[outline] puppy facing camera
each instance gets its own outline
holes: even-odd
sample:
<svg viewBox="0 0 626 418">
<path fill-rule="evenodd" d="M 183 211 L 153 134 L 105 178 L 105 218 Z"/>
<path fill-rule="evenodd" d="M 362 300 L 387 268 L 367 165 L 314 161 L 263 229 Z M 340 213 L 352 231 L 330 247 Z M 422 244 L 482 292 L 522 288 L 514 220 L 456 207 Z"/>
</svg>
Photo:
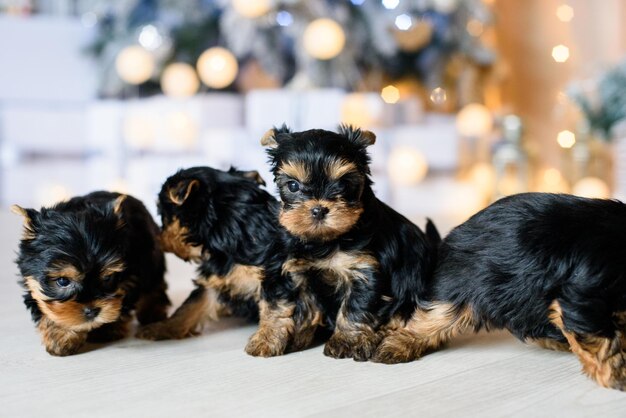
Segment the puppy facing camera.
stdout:
<svg viewBox="0 0 626 418">
<path fill-rule="evenodd" d="M 323 326 L 333 333 L 323 349 L 326 355 L 337 358 L 351 358 L 361 361 L 368 360 L 373 354 L 385 330 L 404 323 L 414 310 L 425 283 L 434 266 L 435 249 L 440 237 L 431 223 L 427 230 L 432 234 L 428 237 L 415 225 L 376 198 L 371 187 L 368 147 L 375 143 L 375 135 L 371 132 L 348 126 L 341 126 L 337 132 L 316 129 L 294 133 L 284 126 L 267 131 L 260 142 L 267 147 L 274 179 L 281 199 L 279 222 L 282 232 L 279 237 L 282 257 L 274 260 L 267 266 L 264 280 L 259 331 L 250 338 L 246 351 L 254 356 L 272 356 L 305 348 L 311 344 L 317 328 Z"/>
<path fill-rule="evenodd" d="M 141 324 L 164 319 L 169 301 L 165 293 L 166 285 L 164 280 L 165 262 L 158 240 L 159 229 L 142 203 L 133 197 L 110 192 L 95 192 L 88 195 L 71 199 L 40 211 L 13 206 L 13 211 L 24 217 L 24 230 L 16 262 L 21 274 L 21 283 L 26 291 L 24 301 L 40 333 L 46 350 L 53 355 L 64 356 L 77 353 L 86 341 L 101 342 L 124 338 L 128 333 L 133 310 Z"/>
</svg>

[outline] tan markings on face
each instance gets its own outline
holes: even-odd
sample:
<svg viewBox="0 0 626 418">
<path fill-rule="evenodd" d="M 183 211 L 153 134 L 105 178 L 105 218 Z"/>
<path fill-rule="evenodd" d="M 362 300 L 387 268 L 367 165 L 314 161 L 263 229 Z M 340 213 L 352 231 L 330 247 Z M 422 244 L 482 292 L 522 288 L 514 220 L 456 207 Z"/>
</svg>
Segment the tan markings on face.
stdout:
<svg viewBox="0 0 626 418">
<path fill-rule="evenodd" d="M 101 272 L 101 277 L 105 277 L 110 276 L 114 274 L 123 272 L 126 268 L 125 264 L 122 260 L 118 259 L 114 259 L 102 267 Z"/>
<path fill-rule="evenodd" d="M 44 295 L 38 281 L 31 277 L 26 277 L 25 280 L 26 285 L 42 313 L 52 321 L 62 327 L 77 331 L 88 331 L 106 323 L 114 322 L 120 317 L 124 292 L 123 290 L 119 290 L 114 296 L 104 299 L 99 299 L 85 304 L 76 302 L 72 300 L 64 301 L 58 301 L 52 300 Z M 92 320 L 86 320 L 83 309 L 87 307 L 100 308 L 100 312 L 96 318 Z"/>
<path fill-rule="evenodd" d="M 216 290 L 222 293 L 226 293 L 233 297 L 251 297 L 255 300 L 260 300 L 261 282 L 263 275 L 263 269 L 255 266 L 241 265 L 235 265 L 231 270 L 228 275 L 224 276 L 213 275 L 207 278 L 200 278 L 196 279 L 196 283 Z"/>
<path fill-rule="evenodd" d="M 192 245 L 186 242 L 186 239 L 189 233 L 188 228 L 180 225 L 179 219 L 175 218 L 163 229 L 160 237 L 161 245 L 164 252 L 171 252 L 186 261 L 190 261 L 199 262 L 202 257 L 202 247 Z"/>
<path fill-rule="evenodd" d="M 344 201 L 333 201 L 312 199 L 301 203 L 289 209 L 282 209 L 279 218 L 280 223 L 291 233 L 303 239 L 329 241 L 334 239 L 349 231 L 356 223 L 360 217 L 363 211 L 363 207 L 354 207 L 348 206 Z M 321 206 L 329 210 L 323 220 L 319 221 L 312 216 L 311 210 L 316 206 Z"/>
<path fill-rule="evenodd" d="M 336 180 L 351 172 L 356 171 L 356 166 L 351 162 L 339 159 L 336 159 L 329 164 L 326 168 L 327 173 L 326 173 L 329 178 L 333 180 Z"/>
<path fill-rule="evenodd" d="M 305 183 L 309 181 L 310 175 L 306 166 L 300 162 L 296 162 L 288 161 L 283 163 L 279 170 L 282 173 L 297 180 L 301 183 Z"/>
<path fill-rule="evenodd" d="M 83 274 L 74 266 L 70 264 L 64 263 L 55 263 L 48 272 L 48 276 L 52 278 L 59 278 L 64 277 L 69 279 L 73 281 L 79 281 L 83 279 Z"/>
</svg>

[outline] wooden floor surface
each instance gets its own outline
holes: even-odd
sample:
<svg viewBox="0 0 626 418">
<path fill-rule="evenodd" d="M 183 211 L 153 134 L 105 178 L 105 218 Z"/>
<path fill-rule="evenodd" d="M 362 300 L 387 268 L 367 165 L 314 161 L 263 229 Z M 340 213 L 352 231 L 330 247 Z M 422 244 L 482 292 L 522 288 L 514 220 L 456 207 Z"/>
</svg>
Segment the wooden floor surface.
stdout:
<svg viewBox="0 0 626 418">
<path fill-rule="evenodd" d="M 279 417 L 309 416 L 366 417 L 501 417 L 626 417 L 626 393 L 600 388 L 581 374 L 579 364 L 573 355 L 548 351 L 525 345 L 503 332 L 461 338 L 442 351 L 429 355 L 414 363 L 390 366 L 325 358 L 320 347 L 273 359 L 258 359 L 247 356 L 242 349 L 255 327 L 232 319 L 212 325 L 199 337 L 181 341 L 147 342 L 131 338 L 71 357 L 55 358 L 45 352 L 22 303 L 13 261 L 20 230 L 20 219 L 4 210 L 0 215 L 0 267 L 2 272 L 0 288 L 0 417 L 135 417 L 256 416 Z M 193 267 L 169 257 L 170 295 L 179 304 L 189 290 Z"/>
</svg>

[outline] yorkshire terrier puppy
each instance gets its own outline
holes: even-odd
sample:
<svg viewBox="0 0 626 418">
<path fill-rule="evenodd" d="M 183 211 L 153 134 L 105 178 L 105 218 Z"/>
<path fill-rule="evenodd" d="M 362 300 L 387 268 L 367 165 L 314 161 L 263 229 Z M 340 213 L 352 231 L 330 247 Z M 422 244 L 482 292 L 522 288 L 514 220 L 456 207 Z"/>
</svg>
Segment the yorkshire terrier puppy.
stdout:
<svg viewBox="0 0 626 418">
<path fill-rule="evenodd" d="M 155 340 L 184 338 L 196 334 L 204 323 L 225 316 L 236 316 L 256 321 L 258 317 L 258 306 L 264 264 L 277 233 L 277 221 L 278 201 L 260 187 L 264 182 L 256 171 L 239 171 L 232 168 L 226 172 L 207 167 L 194 167 L 179 172 L 167 179 L 159 195 L 158 206 L 162 221 L 161 242 L 164 250 L 175 254 L 184 260 L 198 263 L 198 276 L 195 280 L 195 289 L 169 319 L 140 328 L 138 338 Z"/>
<path fill-rule="evenodd" d="M 529 193 L 505 198 L 491 205 L 451 232 L 440 247 L 438 266 L 433 279 L 429 305 L 418 309 L 403 331 L 383 341 L 377 354 L 379 360 L 391 363 L 413 360 L 428 350 L 436 349 L 452 337 L 466 330 L 477 330 L 482 327 L 507 329 L 522 341 L 533 342 L 547 348 L 574 352 L 582 363 L 584 372 L 602 386 L 624 390 L 626 385 L 626 205 L 617 201 L 581 198 L 568 195 Z"/>
<path fill-rule="evenodd" d="M 169 302 L 164 279 L 165 263 L 158 239 L 159 229 L 142 203 L 133 197 L 107 192 L 94 192 L 39 211 L 13 206 L 12 210 L 24 217 L 24 231 L 16 261 L 22 277 L 21 282 L 26 291 L 24 301 L 41 334 L 46 349 L 51 355 L 65 356 L 77 353 L 86 341 L 102 342 L 122 339 L 127 335 L 134 308 L 139 322 L 143 324 L 164 319 Z"/>
<path fill-rule="evenodd" d="M 426 280 L 434 267 L 434 246 L 419 228 L 376 198 L 371 187 L 369 157 L 366 148 L 374 143 L 376 137 L 372 132 L 341 126 L 339 133 L 316 129 L 294 134 L 284 127 L 268 131 L 261 143 L 269 148 L 270 163 L 282 202 L 278 218 L 282 231 L 273 258 L 266 268 L 260 310 L 260 326 L 247 345 L 246 352 L 256 356 L 273 356 L 304 348 L 311 344 L 318 325 L 326 326 L 332 333 L 325 345 L 324 352 L 327 356 L 365 361 L 373 354 L 385 327 L 404 323 L 414 311 Z M 430 234 L 437 240 L 438 235 L 433 225 L 429 223 Z"/>
</svg>

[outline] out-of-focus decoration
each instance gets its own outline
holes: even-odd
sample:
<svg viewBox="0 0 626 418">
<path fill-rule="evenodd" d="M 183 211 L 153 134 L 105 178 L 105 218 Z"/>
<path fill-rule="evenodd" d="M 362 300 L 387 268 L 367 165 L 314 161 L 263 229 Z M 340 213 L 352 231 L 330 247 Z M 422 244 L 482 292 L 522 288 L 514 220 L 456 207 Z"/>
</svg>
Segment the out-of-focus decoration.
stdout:
<svg viewBox="0 0 626 418">
<path fill-rule="evenodd" d="M 155 68 L 155 62 L 153 56 L 141 46 L 133 45 L 134 46 L 129 46 L 121 50 L 115 61 L 115 68 L 121 79 L 130 84 L 141 84 L 151 78 Z"/>
<path fill-rule="evenodd" d="M 272 4 L 272 0 L 232 0 L 232 6 L 238 13 L 247 18 L 251 18 L 251 19 L 260 17 L 266 14 L 271 10 Z"/>
<path fill-rule="evenodd" d="M 359 127 L 366 128 L 370 128 L 380 123 L 383 115 L 384 104 L 379 96 L 375 94 L 357 93 L 353 93 L 346 96 L 341 109 L 341 118 L 343 123 L 350 124 Z"/>
<path fill-rule="evenodd" d="M 568 149 L 573 147 L 576 142 L 576 138 L 574 133 L 568 130 L 563 130 L 558 133 L 557 137 L 557 141 L 559 145 L 563 148 Z"/>
<path fill-rule="evenodd" d="M 489 203 L 493 195 L 496 179 L 496 174 L 493 166 L 489 163 L 481 162 L 472 167 L 469 174 L 469 180 L 475 187 L 484 200 L 483 203 Z"/>
<path fill-rule="evenodd" d="M 566 62 L 569 58 L 570 54 L 569 48 L 564 45 L 560 44 L 552 48 L 552 58 L 558 63 L 562 63 Z"/>
<path fill-rule="evenodd" d="M 556 14 L 558 19 L 563 22 L 569 22 L 573 19 L 574 15 L 574 10 L 570 5 L 566 4 L 562 4 L 557 7 Z"/>
<path fill-rule="evenodd" d="M 598 78 L 576 82 L 570 86 L 568 93 L 579 106 L 586 122 L 586 130 L 591 138 L 614 142 L 612 150 L 607 146 L 597 141 L 590 141 L 590 166 L 592 166 L 591 174 L 599 178 L 615 188 L 615 196 L 626 197 L 626 176 L 622 173 L 626 172 L 626 153 L 620 151 L 626 136 L 626 83 L 626 59 L 615 67 L 602 74 Z M 607 168 L 612 166 L 612 174 L 606 174 Z"/>
<path fill-rule="evenodd" d="M 324 18 L 312 21 L 307 27 L 303 35 L 303 46 L 307 53 L 313 57 L 322 60 L 328 60 L 334 58 L 339 55 L 344 47 L 346 39 L 342 28 L 335 20 Z"/>
<path fill-rule="evenodd" d="M 35 198 L 37 202 L 37 206 L 48 207 L 60 202 L 68 200 L 72 197 L 72 192 L 65 186 L 61 184 L 45 184 L 37 189 Z"/>
<path fill-rule="evenodd" d="M 238 70 L 238 64 L 236 59 L 232 53 L 225 48 L 217 47 L 213 47 L 203 52 L 200 56 L 197 62 L 197 69 L 203 83 L 212 88 L 219 89 L 225 88 L 231 84 L 237 76 Z"/>
<path fill-rule="evenodd" d="M 487 136 L 491 131 L 493 127 L 493 118 L 490 111 L 483 105 L 476 103 L 471 103 L 462 108 L 456 117 L 456 127 L 462 140 L 459 143 L 459 173 L 463 176 L 469 175 L 469 170 L 477 163 L 486 162 L 490 155 L 489 144 Z"/>
<path fill-rule="evenodd" d="M 151 119 L 149 116 L 140 114 L 129 114 L 123 122 L 122 129 L 122 135 L 128 145 L 132 148 L 141 150 L 149 148 L 155 142 L 156 133 Z"/>
<path fill-rule="evenodd" d="M 401 185 L 414 185 L 424 179 L 428 171 L 428 166 L 427 161 L 423 154 L 414 148 L 406 146 L 399 146 L 392 150 L 388 159 L 388 173 L 391 180 L 395 183 Z"/>
<path fill-rule="evenodd" d="M 199 83 L 198 78 L 194 69 L 192 66 L 186 63 L 172 63 L 165 68 L 161 77 L 161 88 L 166 95 L 174 97 L 186 97 L 194 95 L 197 91 L 199 87 Z"/>
<path fill-rule="evenodd" d="M 166 119 L 166 126 L 168 138 L 184 148 L 191 148 L 195 144 L 198 137 L 198 125 L 190 115 L 183 111 L 175 111 L 168 115 Z"/>
<path fill-rule="evenodd" d="M 456 123 L 457 129 L 462 136 L 471 137 L 480 137 L 488 134 L 491 130 L 493 126 L 493 119 L 490 111 L 483 105 L 477 103 L 473 103 L 465 106 L 457 115 Z"/>
<path fill-rule="evenodd" d="M 389 104 L 393 104 L 398 102 L 400 99 L 400 92 L 398 88 L 392 85 L 387 85 L 389 86 L 384 87 L 381 92 L 381 96 L 384 101 Z"/>
<path fill-rule="evenodd" d="M 598 79 L 586 80 L 574 83 L 569 87 L 569 94 L 579 106 L 588 122 L 592 134 L 599 135 L 602 139 L 611 140 L 612 136 L 612 129 L 618 124 L 626 119 L 626 59 L 619 64 L 619 65 L 603 74 Z"/>
<path fill-rule="evenodd" d="M 197 62 L 208 48 L 221 47 L 231 52 L 238 66 L 229 63 L 223 68 L 197 69 L 201 80 L 210 87 L 251 90 L 254 80 L 275 80 L 279 87 L 303 88 L 316 87 L 340 88 L 350 91 L 380 91 L 385 86 L 407 78 L 420 84 L 419 93 L 424 104 L 433 104 L 437 110 L 451 111 L 481 97 L 481 90 L 489 77 L 482 76 L 496 60 L 493 43 L 486 45 L 486 34 L 493 33 L 491 8 L 480 0 L 437 0 L 414 2 L 391 0 L 380 1 L 270 0 L 205 1 L 175 2 L 164 0 L 138 0 L 132 5 L 112 3 L 110 7 L 94 9 L 89 20 L 96 24 L 96 38 L 88 50 L 101 61 L 101 96 L 106 97 L 126 97 L 123 85 L 108 75 L 111 61 L 120 57 L 123 45 L 137 45 L 152 56 L 154 63 L 150 76 L 161 79 L 163 69 L 171 62 Z M 161 86 L 145 76 L 125 79 L 140 86 L 136 92 L 141 96 L 159 93 Z M 233 83 L 238 68 L 247 69 L 251 61 L 261 69 L 264 77 L 251 77 L 251 70 L 247 70 L 245 83 Z M 432 91 L 437 88 L 446 93 L 443 101 L 429 100 Z M 217 77 L 221 82 L 205 81 Z"/>
<path fill-rule="evenodd" d="M 573 194 L 578 196 L 590 198 L 609 198 L 611 195 L 610 189 L 604 181 L 598 178 L 594 177 L 586 177 L 577 182 L 574 186 L 572 190 Z"/>
<path fill-rule="evenodd" d="M 536 191 L 547 193 L 567 193 L 569 189 L 569 186 L 566 180 L 558 169 L 553 167 L 548 168 L 544 169 L 540 172 L 539 184 L 536 188 Z"/>
<path fill-rule="evenodd" d="M 523 129 L 521 119 L 515 115 L 506 115 L 501 122 L 502 140 L 496 145 L 496 149 L 493 155 L 493 165 L 495 170 L 496 180 L 496 194 L 495 198 L 528 191 L 529 186 L 528 163 L 528 158 L 522 147 L 522 137 Z"/>
</svg>

